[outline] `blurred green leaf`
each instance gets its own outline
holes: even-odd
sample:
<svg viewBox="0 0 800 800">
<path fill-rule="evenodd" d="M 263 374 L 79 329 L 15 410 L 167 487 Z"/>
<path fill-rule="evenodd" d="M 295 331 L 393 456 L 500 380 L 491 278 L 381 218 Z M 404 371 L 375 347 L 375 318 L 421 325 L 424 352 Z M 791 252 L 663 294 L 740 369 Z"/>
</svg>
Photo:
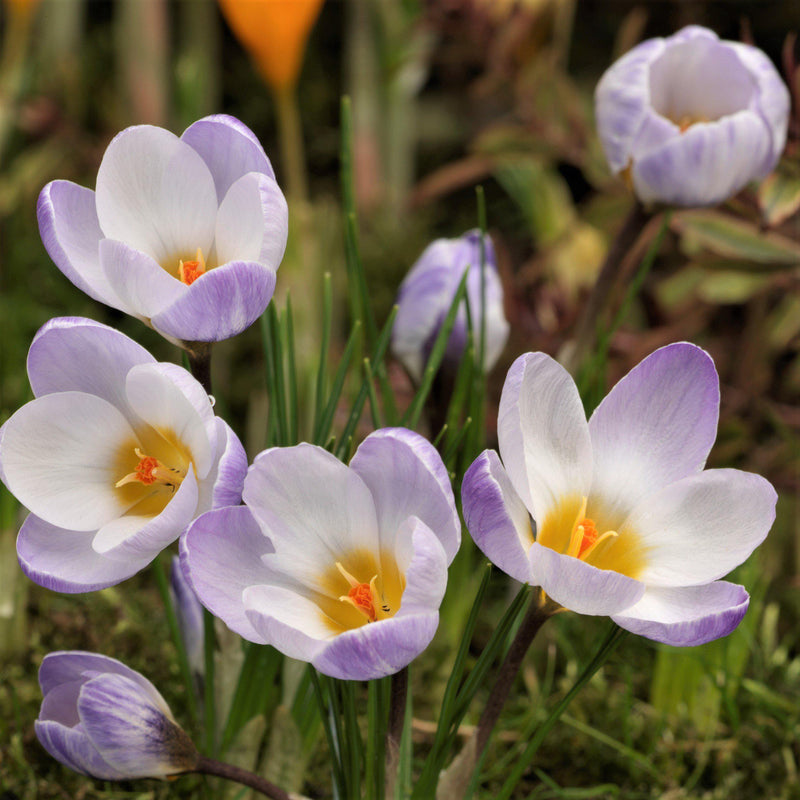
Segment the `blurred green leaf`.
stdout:
<svg viewBox="0 0 800 800">
<path fill-rule="evenodd" d="M 794 215 L 800 208 L 800 175 L 791 174 L 778 170 L 769 175 L 759 186 L 757 196 L 763 219 L 768 226 L 777 226 Z"/>
</svg>

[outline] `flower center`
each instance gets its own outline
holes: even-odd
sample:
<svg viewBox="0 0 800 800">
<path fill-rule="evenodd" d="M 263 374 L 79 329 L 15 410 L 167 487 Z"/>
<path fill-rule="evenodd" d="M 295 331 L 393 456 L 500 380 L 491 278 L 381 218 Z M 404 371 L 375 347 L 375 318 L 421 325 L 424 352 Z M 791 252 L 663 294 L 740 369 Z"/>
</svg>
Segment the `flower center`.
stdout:
<svg viewBox="0 0 800 800">
<path fill-rule="evenodd" d="M 359 582 L 353 575 L 346 570 L 340 562 L 336 562 L 336 568 L 350 585 L 350 589 L 347 594 L 339 597 L 340 601 L 351 605 L 366 617 L 367 622 L 374 622 L 380 619 L 384 619 L 393 615 L 393 611 L 383 595 L 378 591 L 377 586 L 378 574 L 374 575 L 368 583 Z"/>
<path fill-rule="evenodd" d="M 140 459 L 134 471 L 127 474 L 115 484 L 116 489 L 131 483 L 138 483 L 148 486 L 155 484 L 159 487 L 163 487 L 174 493 L 181 484 L 185 474 L 179 470 L 165 465 L 156 458 L 145 454 L 138 447 L 134 449 L 136 456 Z"/>
<path fill-rule="evenodd" d="M 188 286 L 204 274 L 205 274 L 207 267 L 201 248 L 197 248 L 196 259 L 188 261 L 179 260 L 178 276 L 180 280 Z"/>
<path fill-rule="evenodd" d="M 586 496 L 582 500 L 580 510 L 572 529 L 565 554 L 576 557 L 581 560 L 587 560 L 592 553 L 596 551 L 605 543 L 609 544 L 620 535 L 616 531 L 608 530 L 600 536 L 593 519 L 585 517 L 587 501 Z"/>
</svg>

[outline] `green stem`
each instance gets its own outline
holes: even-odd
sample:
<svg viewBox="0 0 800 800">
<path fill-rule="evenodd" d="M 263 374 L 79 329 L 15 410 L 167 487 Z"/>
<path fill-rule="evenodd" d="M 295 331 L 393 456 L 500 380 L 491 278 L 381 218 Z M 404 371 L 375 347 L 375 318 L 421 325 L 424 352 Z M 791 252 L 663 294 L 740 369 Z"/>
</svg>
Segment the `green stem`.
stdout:
<svg viewBox="0 0 800 800">
<path fill-rule="evenodd" d="M 208 342 L 194 342 L 186 349 L 186 353 L 192 375 L 200 382 L 207 394 L 212 395 L 211 372 L 211 365 L 212 343 Z"/>
<path fill-rule="evenodd" d="M 394 798 L 394 788 L 397 777 L 400 753 L 400 746 L 405 717 L 408 688 L 408 667 L 406 666 L 391 677 L 391 693 L 388 724 L 386 738 L 386 795 L 390 798 Z"/>
<path fill-rule="evenodd" d="M 301 119 L 297 99 L 296 85 L 278 88 L 274 93 L 279 130 L 282 161 L 286 175 L 287 193 L 291 203 L 306 205 L 308 201 L 308 187 Z"/>
</svg>

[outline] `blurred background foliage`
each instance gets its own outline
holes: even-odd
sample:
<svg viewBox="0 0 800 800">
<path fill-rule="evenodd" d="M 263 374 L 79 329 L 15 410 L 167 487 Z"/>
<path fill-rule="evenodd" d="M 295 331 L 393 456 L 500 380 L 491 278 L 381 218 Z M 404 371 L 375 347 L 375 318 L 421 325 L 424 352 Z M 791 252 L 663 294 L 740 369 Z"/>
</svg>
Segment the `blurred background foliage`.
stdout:
<svg viewBox="0 0 800 800">
<path fill-rule="evenodd" d="M 179 360 L 178 351 L 137 321 L 95 303 L 70 284 L 50 261 L 39 238 L 35 213 L 38 191 L 56 177 L 92 186 L 106 144 L 124 126 L 149 122 L 179 132 L 200 116 L 221 111 L 241 118 L 262 141 L 291 204 L 291 241 L 279 274 L 278 305 L 291 293 L 303 392 L 310 390 L 311 360 L 318 353 L 323 273 L 332 273 L 338 339 L 331 348 L 341 353 L 347 332 L 344 242 L 339 184 L 340 96 L 353 98 L 355 188 L 361 251 L 378 325 L 386 320 L 402 277 L 431 238 L 458 235 L 477 224 L 475 186 L 483 185 L 513 334 L 489 382 L 491 424 L 506 368 L 521 351 L 563 352 L 612 237 L 632 204 L 625 186 L 608 173 L 593 127 L 592 92 L 602 70 L 637 41 L 693 23 L 708 25 L 725 38 L 750 40 L 770 54 L 789 82 L 795 104 L 786 153 L 775 174 L 717 209 L 676 212 L 656 261 L 630 313 L 609 344 L 608 386 L 657 346 L 689 339 L 712 353 L 723 381 L 720 432 L 710 463 L 763 473 L 779 490 L 778 519 L 769 539 L 736 574 L 754 596 L 748 616 L 734 635 L 704 647 L 676 651 L 631 636 L 555 727 L 517 792 L 519 798 L 795 798 L 800 796 L 800 600 L 800 405 L 800 77 L 794 33 L 800 27 L 797 0 L 707 2 L 596 0 L 299 0 L 283 3 L 291 20 L 239 19 L 241 2 L 204 0 L 6 0 L 0 8 L 0 423 L 30 397 L 24 363 L 34 332 L 53 315 L 83 315 L 117 326 L 164 360 Z M 185 706 L 173 652 L 152 582 L 141 577 L 94 595 L 64 598 L 29 584 L 16 565 L 14 538 L 22 513 L 3 488 L 0 522 L 0 799 L 216 796 L 197 778 L 107 786 L 66 772 L 40 749 L 32 728 L 40 698 L 34 675 L 44 653 L 56 649 L 93 649 L 122 659 L 154 680 L 179 714 Z M 490 796 L 548 705 L 566 690 L 600 634 L 596 619 L 563 614 L 537 641 L 489 756 L 481 796 Z M 218 408 L 241 436 L 251 457 L 265 446 L 268 400 L 258 331 L 257 327 L 214 349 Z M 425 750 L 456 630 L 444 628 L 413 670 L 414 739 Z M 307 767 L 291 779 L 311 797 L 328 797 L 324 747 L 297 756 Z M 511 595 L 499 577 L 473 647 L 478 650 Z M 390 364 L 389 377 L 401 402 L 412 392 L 401 368 Z M 619 284 L 629 281 L 638 259 L 632 252 Z M 624 292 L 620 284 L 608 310 L 610 319 Z M 656 233 L 653 227 L 637 245 L 642 253 Z"/>
</svg>

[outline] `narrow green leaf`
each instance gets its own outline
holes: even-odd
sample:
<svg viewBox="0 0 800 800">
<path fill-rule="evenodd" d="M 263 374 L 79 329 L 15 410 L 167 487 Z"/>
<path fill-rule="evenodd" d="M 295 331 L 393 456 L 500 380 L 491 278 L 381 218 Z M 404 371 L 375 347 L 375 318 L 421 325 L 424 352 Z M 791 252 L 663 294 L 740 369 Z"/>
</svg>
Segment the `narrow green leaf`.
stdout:
<svg viewBox="0 0 800 800">
<path fill-rule="evenodd" d="M 331 335 L 333 301 L 331 273 L 326 272 L 323 277 L 323 319 L 320 351 L 316 382 L 316 386 L 313 423 L 312 430 L 316 432 L 320 423 L 320 419 L 323 409 L 327 380 L 328 354 Z"/>
</svg>

